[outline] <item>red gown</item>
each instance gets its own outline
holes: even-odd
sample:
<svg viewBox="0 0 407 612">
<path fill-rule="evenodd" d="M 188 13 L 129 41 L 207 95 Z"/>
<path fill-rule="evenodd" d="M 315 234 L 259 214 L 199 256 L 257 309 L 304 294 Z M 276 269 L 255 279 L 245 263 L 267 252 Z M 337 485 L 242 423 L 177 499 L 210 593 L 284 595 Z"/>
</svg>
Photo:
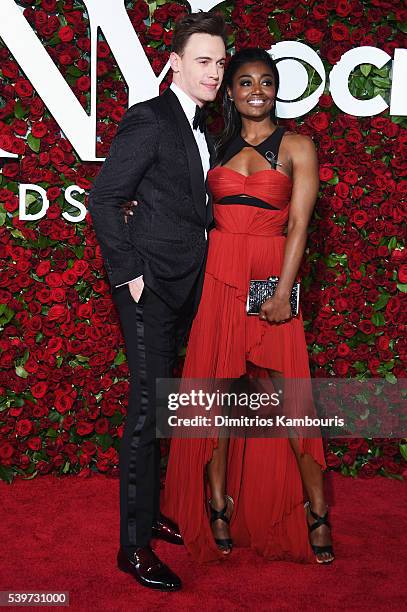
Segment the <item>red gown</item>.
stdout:
<svg viewBox="0 0 407 612">
<path fill-rule="evenodd" d="M 219 166 L 209 171 L 208 182 L 213 195 L 215 227 L 211 232 L 202 298 L 191 330 L 183 373 L 184 378 L 238 378 L 246 373 L 248 362 L 257 366 L 282 372 L 284 377 L 310 378 L 308 357 L 301 313 L 284 323 L 272 324 L 246 314 L 245 303 L 250 279 L 261 279 L 281 272 L 286 238 L 283 233 L 287 225 L 292 183 L 289 177 L 275 169 L 262 170 L 247 177 L 227 167 Z M 309 542 L 305 511 L 303 505 L 303 489 L 297 461 L 287 438 L 230 438 L 227 471 L 227 492 L 235 501 L 230 526 L 234 547 L 250 547 L 270 559 L 283 559 L 304 562 L 315 560 Z M 205 468 L 217 443 L 216 439 L 175 439 L 171 442 L 162 507 L 162 512 L 178 524 L 187 549 L 196 560 L 203 562 L 225 558 L 215 545 L 209 522 L 207 508 L 208 490 L 204 478 Z M 300 450 L 313 456 L 322 469 L 326 469 L 322 439 L 299 437 Z M 244 194 L 259 198 L 279 210 L 246 205 L 218 204 L 222 198 L 235 194 Z"/>
</svg>

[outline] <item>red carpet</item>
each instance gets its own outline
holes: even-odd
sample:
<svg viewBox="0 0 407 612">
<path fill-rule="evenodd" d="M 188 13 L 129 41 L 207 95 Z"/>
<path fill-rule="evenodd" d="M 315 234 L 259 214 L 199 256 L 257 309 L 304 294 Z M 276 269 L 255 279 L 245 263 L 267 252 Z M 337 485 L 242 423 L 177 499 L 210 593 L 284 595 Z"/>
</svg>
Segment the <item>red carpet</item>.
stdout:
<svg viewBox="0 0 407 612">
<path fill-rule="evenodd" d="M 28 481 L 17 481 L 12 486 L 0 483 L 2 518 L 0 590 L 70 590 L 70 611 L 189 610 L 204 607 L 209 611 L 257 609 L 261 610 L 330 611 L 406 609 L 406 537 L 407 529 L 405 483 L 388 479 L 355 480 L 329 473 L 327 487 L 337 560 L 332 566 L 302 565 L 286 562 L 268 562 L 246 549 L 235 549 L 230 559 L 213 566 L 199 566 L 190 561 L 183 548 L 160 542 L 156 544 L 157 553 L 183 578 L 184 590 L 174 593 L 159 593 L 140 587 L 131 577 L 116 570 L 115 563 L 119 529 L 118 480 L 97 476 L 83 480 L 72 476 L 61 479 L 47 476 Z"/>
</svg>

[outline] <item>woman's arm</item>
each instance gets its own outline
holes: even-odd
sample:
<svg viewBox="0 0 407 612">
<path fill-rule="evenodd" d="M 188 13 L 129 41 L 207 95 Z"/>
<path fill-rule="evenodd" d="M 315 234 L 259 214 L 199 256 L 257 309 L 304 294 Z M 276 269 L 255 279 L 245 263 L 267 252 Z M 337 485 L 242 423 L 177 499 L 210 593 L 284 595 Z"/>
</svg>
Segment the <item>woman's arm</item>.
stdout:
<svg viewBox="0 0 407 612">
<path fill-rule="evenodd" d="M 265 302 L 261 307 L 260 318 L 265 319 L 270 322 L 279 322 L 289 319 L 291 315 L 291 307 L 289 301 L 290 294 L 298 272 L 305 249 L 307 238 L 307 230 L 314 207 L 319 187 L 318 159 L 313 141 L 309 137 L 295 134 L 286 136 L 289 141 L 289 147 L 288 151 L 291 158 L 293 171 L 293 186 L 290 207 L 287 238 L 285 248 L 283 264 L 278 285 L 274 296 Z"/>
</svg>

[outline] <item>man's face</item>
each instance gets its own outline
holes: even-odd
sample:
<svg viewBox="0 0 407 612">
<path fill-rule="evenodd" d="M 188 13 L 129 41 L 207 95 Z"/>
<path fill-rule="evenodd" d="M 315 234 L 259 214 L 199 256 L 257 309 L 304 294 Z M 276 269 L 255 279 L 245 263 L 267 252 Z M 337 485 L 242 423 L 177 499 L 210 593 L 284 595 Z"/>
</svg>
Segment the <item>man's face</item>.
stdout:
<svg viewBox="0 0 407 612">
<path fill-rule="evenodd" d="M 174 82 L 200 106 L 215 99 L 223 78 L 226 54 L 224 42 L 220 36 L 214 36 L 204 33 L 195 33 L 190 36 L 185 46 L 184 51 L 181 56 L 172 51 L 170 58 Z"/>
</svg>

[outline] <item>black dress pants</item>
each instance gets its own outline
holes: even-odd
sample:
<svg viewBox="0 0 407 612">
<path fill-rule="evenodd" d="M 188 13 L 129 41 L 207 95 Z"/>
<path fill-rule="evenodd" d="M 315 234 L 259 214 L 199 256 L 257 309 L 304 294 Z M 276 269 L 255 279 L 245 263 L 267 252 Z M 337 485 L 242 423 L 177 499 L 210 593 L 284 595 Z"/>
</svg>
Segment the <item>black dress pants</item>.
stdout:
<svg viewBox="0 0 407 612">
<path fill-rule="evenodd" d="M 171 378 L 178 352 L 184 340 L 193 316 L 195 290 L 180 311 L 174 311 L 157 295 L 145 286 L 139 303 L 134 302 L 127 285 L 113 290 L 113 299 L 118 309 L 126 347 L 127 358 L 130 372 L 130 389 L 127 416 L 120 448 L 120 545 L 129 550 L 137 546 L 146 546 L 150 543 L 152 526 L 159 516 L 160 500 L 160 445 L 155 432 L 156 400 L 156 378 Z"/>
</svg>

